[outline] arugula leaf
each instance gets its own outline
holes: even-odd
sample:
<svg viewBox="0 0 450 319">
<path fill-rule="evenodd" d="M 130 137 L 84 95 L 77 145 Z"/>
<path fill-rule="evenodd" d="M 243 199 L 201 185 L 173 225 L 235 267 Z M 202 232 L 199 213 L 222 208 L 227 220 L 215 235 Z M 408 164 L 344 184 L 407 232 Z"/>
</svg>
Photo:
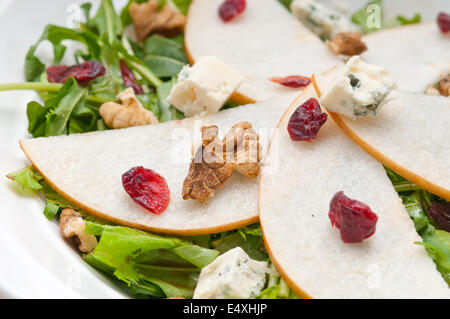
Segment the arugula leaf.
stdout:
<svg viewBox="0 0 450 319">
<path fill-rule="evenodd" d="M 172 77 L 177 75 L 186 64 L 186 63 L 167 57 L 161 56 L 151 55 L 147 55 L 144 59 L 145 65 L 150 69 L 151 69 L 154 74 L 159 77 Z"/>
<path fill-rule="evenodd" d="M 34 55 L 37 48 L 42 41 L 47 40 L 51 42 L 53 46 L 54 59 L 53 64 L 59 64 L 64 55 L 66 47 L 60 43 L 64 40 L 71 40 L 80 42 L 86 45 L 88 52 L 84 57 L 90 59 L 99 59 L 101 48 L 99 42 L 99 38 L 94 34 L 86 30 L 79 30 L 62 27 L 54 25 L 47 25 L 45 28 L 43 33 L 37 42 L 28 49 L 25 61 L 25 77 L 27 81 L 37 81 L 45 69 L 45 65 Z"/>
<path fill-rule="evenodd" d="M 63 135 L 68 133 L 68 121 L 73 111 L 82 104 L 85 103 L 87 93 L 86 89 L 82 88 L 77 84 L 76 80 L 70 77 L 61 88 L 56 96 L 49 98 L 42 107 L 38 102 L 29 102 L 27 108 L 27 114 L 29 122 L 29 131 L 34 137 Z"/>
<path fill-rule="evenodd" d="M 136 96 L 139 101 L 140 101 L 144 108 L 148 109 L 150 111 L 161 121 L 160 117 L 160 113 L 158 97 L 155 92 L 149 92 L 149 93 Z"/>
<path fill-rule="evenodd" d="M 96 30 L 101 38 L 105 37 L 108 44 L 113 45 L 114 43 L 122 33 L 122 23 L 116 12 L 113 4 L 111 0 L 102 0 L 99 8 L 95 17 L 87 21 L 87 25 L 88 27 Z"/>
<path fill-rule="evenodd" d="M 404 204 L 411 218 L 414 222 L 415 228 L 424 241 L 418 244 L 425 246 L 427 252 L 436 264 L 437 268 L 450 286 L 450 244 L 449 242 L 450 234 L 444 231 L 439 231 L 435 229 L 430 222 L 421 205 L 421 195 L 419 190 L 409 195 L 405 196 L 401 196 Z"/>
<path fill-rule="evenodd" d="M 172 88 L 175 83 L 175 79 L 174 78 L 169 81 L 165 82 L 161 84 L 157 87 L 157 95 L 159 99 L 160 121 L 163 122 L 177 119 L 181 119 L 185 116 L 180 112 L 167 101 L 167 97 L 168 97 Z"/>
<path fill-rule="evenodd" d="M 171 58 L 183 62 L 187 63 L 188 62 L 184 51 L 183 44 L 176 40 L 159 36 L 158 35 L 154 35 L 149 37 L 145 40 L 144 47 L 144 54 L 146 55 L 161 56 Z"/>
</svg>

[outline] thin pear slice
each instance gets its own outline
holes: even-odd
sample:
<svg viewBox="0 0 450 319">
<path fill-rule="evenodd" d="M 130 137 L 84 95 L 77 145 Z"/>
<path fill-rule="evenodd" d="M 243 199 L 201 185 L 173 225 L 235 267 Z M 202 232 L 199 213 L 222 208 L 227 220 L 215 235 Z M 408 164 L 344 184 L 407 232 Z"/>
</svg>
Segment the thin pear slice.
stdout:
<svg viewBox="0 0 450 319">
<path fill-rule="evenodd" d="M 450 201 L 450 132 L 449 128 L 450 114 L 450 99 L 446 97 L 430 95 L 419 93 L 412 93 L 399 90 L 395 90 L 390 94 L 376 117 L 359 118 L 354 120 L 335 113 L 330 114 L 340 128 L 358 145 L 377 160 L 407 179 L 430 192 Z M 319 96 L 325 91 L 334 78 L 334 71 L 325 76 L 314 76 L 313 80 Z"/>
<path fill-rule="evenodd" d="M 368 63 L 382 66 L 389 70 L 397 81 L 399 89 L 414 92 L 424 93 L 429 85 L 433 85 L 445 76 L 450 73 L 450 37 L 441 33 L 436 23 L 422 23 L 383 30 L 364 36 L 363 40 L 368 47 L 367 51 L 361 55 L 362 59 Z"/>
<path fill-rule="evenodd" d="M 200 125 L 218 125 L 222 137 L 237 121 L 248 121 L 259 131 L 264 153 L 267 139 L 282 113 L 298 93 L 273 100 L 227 110 L 201 118 L 194 118 L 154 125 L 65 136 L 32 139 L 20 141 L 21 147 L 33 165 L 57 192 L 89 213 L 116 223 L 151 231 L 184 235 L 192 235 L 225 231 L 258 221 L 257 200 L 257 179 L 252 179 L 236 173 L 225 183 L 223 189 L 217 190 L 215 196 L 203 204 L 193 200 L 182 200 L 182 184 L 187 175 L 191 158 L 193 135 L 200 139 Z M 160 215 L 154 215 L 136 204 L 124 190 L 121 180 L 121 175 L 134 166 L 142 166 L 155 171 L 166 179 L 171 193 L 171 198 L 168 208 Z"/>
<path fill-rule="evenodd" d="M 316 94 L 310 85 L 291 105 L 282 118 L 272 139 L 261 174 L 259 186 L 259 206 L 260 220 L 267 249 L 278 271 L 296 293 L 303 297 L 318 298 L 450 298 L 450 290 L 423 246 L 414 243 L 421 240 L 415 230 L 414 225 L 381 165 L 358 147 L 330 120 L 322 127 L 316 140 L 311 143 L 291 141 L 286 128 L 290 117 L 298 105 Z M 375 234 L 362 243 L 348 244 L 342 242 L 338 229 L 332 227 L 328 214 L 330 201 L 334 194 L 342 190 L 348 196 L 366 203 L 379 217 Z"/>
<path fill-rule="evenodd" d="M 187 54 L 191 63 L 203 56 L 216 56 L 239 71 L 244 77 L 244 81 L 232 99 L 248 102 L 253 101 L 261 101 L 280 94 L 295 90 L 270 82 L 269 78 L 277 76 L 299 75 L 310 76 L 315 72 L 321 72 L 341 62 L 334 56 L 317 36 L 313 34 L 294 17 L 277 0 L 247 0 L 247 7 L 243 13 L 228 23 L 224 23 L 220 18 L 218 12 L 223 0 L 194 0 L 190 6 L 185 31 L 185 46 Z"/>
</svg>

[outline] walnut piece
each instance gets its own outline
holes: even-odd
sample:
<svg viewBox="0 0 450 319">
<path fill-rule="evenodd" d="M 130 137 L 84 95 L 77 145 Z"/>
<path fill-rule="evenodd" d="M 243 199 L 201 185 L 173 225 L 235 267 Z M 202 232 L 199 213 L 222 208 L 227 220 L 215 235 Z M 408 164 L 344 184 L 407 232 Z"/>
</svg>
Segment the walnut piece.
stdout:
<svg viewBox="0 0 450 319">
<path fill-rule="evenodd" d="M 157 33 L 166 36 L 172 36 L 177 34 L 183 32 L 186 21 L 186 17 L 168 4 L 158 11 L 158 1 L 154 0 L 152 0 L 140 4 L 135 2 L 132 2 L 129 8 L 129 12 L 134 24 L 135 29 L 138 40 L 142 41 L 152 33 Z"/>
<path fill-rule="evenodd" d="M 118 94 L 117 98 L 121 101 L 122 105 L 115 102 L 109 102 L 102 104 L 99 110 L 100 115 L 108 126 L 115 129 L 152 124 L 157 124 L 158 120 L 151 111 L 145 109 L 136 97 L 132 88 L 129 88 Z"/>
<path fill-rule="evenodd" d="M 430 85 L 427 87 L 426 94 L 433 95 L 439 95 L 447 97 L 450 96 L 450 75 L 447 75 L 446 77 L 441 80 L 435 85 L 434 86 Z"/>
<path fill-rule="evenodd" d="M 345 32 L 336 34 L 332 40 L 326 41 L 326 44 L 331 51 L 337 55 L 341 54 L 344 55 L 351 56 L 358 55 L 367 50 L 367 46 L 365 44 L 361 39 L 361 34 L 354 32 Z"/>
<path fill-rule="evenodd" d="M 85 234 L 85 223 L 81 215 L 72 209 L 66 207 L 61 213 L 59 223 L 60 231 L 62 236 L 67 239 L 74 237 L 78 245 L 78 249 L 82 252 L 87 253 L 91 252 L 97 245 L 97 240 L 95 236 L 90 234 Z"/>
<path fill-rule="evenodd" d="M 450 97 L 450 75 L 447 75 L 444 79 L 440 81 L 438 88 L 440 95 L 448 97 L 449 95 Z"/>
<path fill-rule="evenodd" d="M 249 122 L 239 122 L 232 127 L 223 140 L 218 140 L 218 126 L 209 126 L 201 128 L 202 136 L 202 144 L 196 152 L 191 162 L 188 174 L 184 181 L 183 186 L 182 195 L 183 199 L 196 199 L 203 203 L 214 196 L 214 191 L 223 187 L 224 182 L 231 177 L 234 171 L 236 171 L 251 178 L 257 177 L 259 173 L 259 162 L 261 159 L 261 147 L 259 141 L 259 136 Z"/>
</svg>

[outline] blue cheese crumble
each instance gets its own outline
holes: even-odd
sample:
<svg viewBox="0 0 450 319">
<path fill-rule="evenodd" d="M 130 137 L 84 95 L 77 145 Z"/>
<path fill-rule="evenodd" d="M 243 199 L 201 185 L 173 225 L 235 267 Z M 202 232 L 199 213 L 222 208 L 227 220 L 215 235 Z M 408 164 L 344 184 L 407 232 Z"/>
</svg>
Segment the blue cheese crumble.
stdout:
<svg viewBox="0 0 450 319">
<path fill-rule="evenodd" d="M 260 293 L 265 285 L 268 268 L 267 262 L 252 260 L 241 247 L 236 247 L 219 256 L 215 261 L 202 269 L 199 277 L 197 286 L 194 293 L 193 299 L 247 299 L 256 298 Z"/>
<path fill-rule="evenodd" d="M 218 112 L 227 101 L 243 80 L 243 77 L 231 67 L 216 57 L 211 57 L 203 56 L 192 66 L 186 65 L 180 72 L 177 79 L 177 83 L 173 87 L 167 99 L 172 105 L 188 117 L 210 113 Z"/>
<path fill-rule="evenodd" d="M 362 61 L 359 56 L 353 56 L 340 71 L 328 90 L 325 92 L 320 100 L 321 105 L 330 111 L 338 113 L 354 119 L 355 118 L 369 115 L 376 116 L 382 102 L 395 87 L 395 81 L 387 71 L 381 67 L 368 64 Z"/>
<path fill-rule="evenodd" d="M 296 0 L 291 3 L 291 10 L 295 17 L 298 19 L 308 28 L 314 33 L 324 40 L 333 38 L 337 33 L 348 32 L 358 32 L 360 31 L 359 27 L 352 23 L 349 18 L 337 12 L 314 0 Z"/>
</svg>

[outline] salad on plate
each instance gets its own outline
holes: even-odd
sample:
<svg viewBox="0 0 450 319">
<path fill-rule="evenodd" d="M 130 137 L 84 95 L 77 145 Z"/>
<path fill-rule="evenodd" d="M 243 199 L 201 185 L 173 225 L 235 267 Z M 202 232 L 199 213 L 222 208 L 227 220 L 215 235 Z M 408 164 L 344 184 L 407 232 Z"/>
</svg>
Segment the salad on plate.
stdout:
<svg viewBox="0 0 450 319">
<path fill-rule="evenodd" d="M 6 176 L 19 186 L 18 196 L 32 195 L 45 203 L 42 216 L 58 226 L 61 237 L 89 265 L 111 280 L 114 286 L 135 298 L 256 299 L 343 298 L 450 298 L 450 121 L 450 9 L 446 1 L 437 1 L 433 20 L 423 20 L 420 6 L 412 16 L 387 14 L 391 1 L 374 0 L 354 8 L 344 1 L 284 0 L 129 0 L 123 7 L 111 0 L 80 4 L 81 21 L 73 27 L 49 24 L 24 55 L 24 82 L 0 84 L 0 91 L 35 90 L 40 97 L 27 103 L 28 134 L 18 142 L 29 164 Z"/>
</svg>

